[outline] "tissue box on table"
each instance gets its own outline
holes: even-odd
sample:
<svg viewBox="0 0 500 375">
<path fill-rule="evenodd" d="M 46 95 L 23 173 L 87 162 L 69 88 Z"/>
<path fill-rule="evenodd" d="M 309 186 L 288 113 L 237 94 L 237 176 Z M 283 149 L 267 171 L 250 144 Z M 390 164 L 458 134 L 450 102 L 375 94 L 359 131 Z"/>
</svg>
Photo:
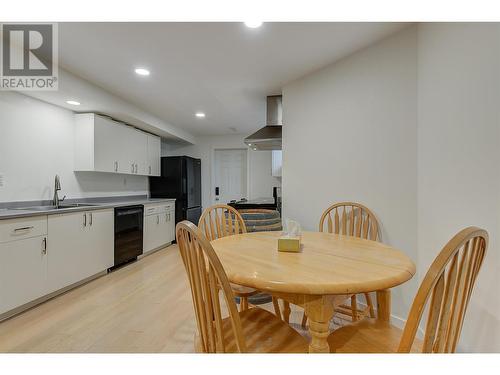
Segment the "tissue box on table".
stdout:
<svg viewBox="0 0 500 375">
<path fill-rule="evenodd" d="M 283 236 L 278 239 L 278 251 L 287 252 L 300 252 L 301 248 L 301 240 L 300 236 L 293 237 Z"/>
<path fill-rule="evenodd" d="M 300 252 L 301 248 L 301 233 L 300 226 L 297 222 L 290 220 L 286 220 L 286 226 L 285 230 L 282 235 L 278 240 L 278 251 L 287 252 Z"/>
</svg>

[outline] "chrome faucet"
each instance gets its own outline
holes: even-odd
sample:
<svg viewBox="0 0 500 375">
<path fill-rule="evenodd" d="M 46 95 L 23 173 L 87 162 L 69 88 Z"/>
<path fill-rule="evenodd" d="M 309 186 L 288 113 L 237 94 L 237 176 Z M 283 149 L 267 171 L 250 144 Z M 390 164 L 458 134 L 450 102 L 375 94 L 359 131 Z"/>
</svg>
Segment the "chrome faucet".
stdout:
<svg viewBox="0 0 500 375">
<path fill-rule="evenodd" d="M 66 199 L 66 194 L 61 200 L 58 196 L 58 191 L 61 190 L 60 178 L 57 174 L 55 177 L 54 193 L 53 202 L 53 207 L 54 205 L 57 210 L 59 208 L 60 202 L 64 201 L 65 197 Z"/>
</svg>

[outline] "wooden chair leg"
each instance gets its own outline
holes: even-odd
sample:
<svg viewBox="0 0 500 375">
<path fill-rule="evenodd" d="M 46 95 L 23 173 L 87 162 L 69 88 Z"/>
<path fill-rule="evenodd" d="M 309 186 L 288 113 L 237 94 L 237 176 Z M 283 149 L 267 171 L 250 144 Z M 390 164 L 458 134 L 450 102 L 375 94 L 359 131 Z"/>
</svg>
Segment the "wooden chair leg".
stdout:
<svg viewBox="0 0 500 375">
<path fill-rule="evenodd" d="M 304 310 L 301 324 L 302 328 L 304 328 L 305 330 L 307 322 L 308 319 L 306 314 Z"/>
<path fill-rule="evenodd" d="M 240 311 L 243 311 L 248 310 L 248 297 L 240 297 Z"/>
<path fill-rule="evenodd" d="M 275 314 L 278 318 L 282 319 L 282 317 L 279 305 L 278 299 L 274 297 L 272 297 L 272 301 L 274 308 Z"/>
<path fill-rule="evenodd" d="M 369 293 L 365 293 L 366 302 L 369 310 L 369 314 L 370 318 L 375 318 L 374 308 L 373 305 L 371 297 Z"/>
<path fill-rule="evenodd" d="M 356 295 L 352 295 L 354 296 L 351 296 L 351 317 L 353 322 L 357 321 L 357 302 Z"/>
<path fill-rule="evenodd" d="M 290 303 L 287 301 L 283 300 L 283 320 L 287 323 L 289 323 L 290 315 L 291 311 L 290 307 Z"/>
<path fill-rule="evenodd" d="M 194 342 L 194 348 L 196 353 L 203 353 L 204 350 L 203 349 L 202 341 L 200 337 L 197 333 L 195 333 Z"/>
</svg>

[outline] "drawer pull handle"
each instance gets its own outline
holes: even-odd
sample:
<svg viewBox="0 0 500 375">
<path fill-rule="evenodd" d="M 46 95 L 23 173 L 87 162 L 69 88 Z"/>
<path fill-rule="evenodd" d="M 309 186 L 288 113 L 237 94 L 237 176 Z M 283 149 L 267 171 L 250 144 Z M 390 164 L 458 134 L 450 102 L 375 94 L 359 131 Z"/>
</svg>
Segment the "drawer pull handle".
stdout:
<svg viewBox="0 0 500 375">
<path fill-rule="evenodd" d="M 34 228 L 34 226 L 30 226 L 26 227 L 18 228 L 14 229 L 14 232 L 27 231 L 28 231 Z"/>
</svg>

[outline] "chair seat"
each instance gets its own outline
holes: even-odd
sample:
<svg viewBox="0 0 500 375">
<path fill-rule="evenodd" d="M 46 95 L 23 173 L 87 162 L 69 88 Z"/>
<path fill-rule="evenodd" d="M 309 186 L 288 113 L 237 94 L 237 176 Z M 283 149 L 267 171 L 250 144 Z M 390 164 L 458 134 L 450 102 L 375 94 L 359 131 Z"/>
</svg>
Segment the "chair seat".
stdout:
<svg viewBox="0 0 500 375">
<path fill-rule="evenodd" d="M 308 353 L 308 343 L 305 338 L 287 324 L 273 314 L 258 307 L 239 312 L 243 333 L 246 343 L 248 352 L 255 353 Z M 232 332 L 230 318 L 223 319 L 224 343 L 226 352 L 237 352 L 236 346 Z"/>
<path fill-rule="evenodd" d="M 232 291 L 236 297 L 247 297 L 252 296 L 258 293 L 259 293 L 259 291 L 253 288 L 248 287 L 236 284 L 230 283 Z"/>
<path fill-rule="evenodd" d="M 328 340 L 331 353 L 396 353 L 399 345 L 402 334 L 402 330 L 386 322 L 382 322 L 376 319 L 367 318 L 352 324 L 350 324 L 336 330 L 329 335 Z M 422 344 L 421 340 L 415 339 L 411 352 L 421 352 Z"/>
</svg>

